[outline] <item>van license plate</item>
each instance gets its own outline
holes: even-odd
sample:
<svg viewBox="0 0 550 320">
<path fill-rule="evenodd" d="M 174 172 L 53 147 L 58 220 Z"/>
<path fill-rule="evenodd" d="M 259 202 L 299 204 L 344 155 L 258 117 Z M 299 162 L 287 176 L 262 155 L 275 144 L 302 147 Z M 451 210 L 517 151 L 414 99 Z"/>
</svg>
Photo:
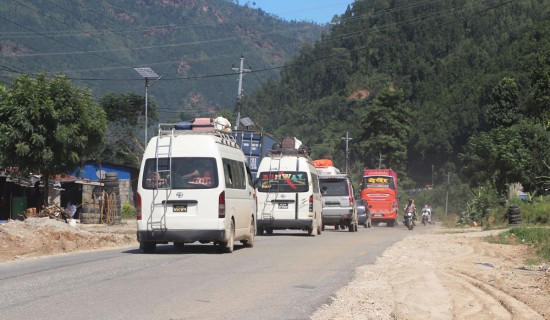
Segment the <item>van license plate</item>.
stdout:
<svg viewBox="0 0 550 320">
<path fill-rule="evenodd" d="M 173 212 L 187 212 L 187 205 L 174 205 L 173 208 Z"/>
<path fill-rule="evenodd" d="M 278 205 L 278 209 L 288 209 L 288 203 L 279 203 Z"/>
</svg>

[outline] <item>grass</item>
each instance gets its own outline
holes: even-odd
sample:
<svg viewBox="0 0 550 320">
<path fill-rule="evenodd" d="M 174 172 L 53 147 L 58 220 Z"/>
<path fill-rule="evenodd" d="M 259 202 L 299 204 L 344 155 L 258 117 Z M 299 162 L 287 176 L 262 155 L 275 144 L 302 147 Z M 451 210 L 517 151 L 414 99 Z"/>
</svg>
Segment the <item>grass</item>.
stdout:
<svg viewBox="0 0 550 320">
<path fill-rule="evenodd" d="M 527 244 L 532 245 L 536 252 L 537 258 L 529 258 L 526 264 L 539 264 L 543 261 L 550 261 L 550 228 L 546 227 L 538 227 L 521 226 L 517 227 L 514 227 L 507 231 L 496 236 L 488 237 L 488 241 L 492 243 L 507 244 L 515 245 L 520 244 Z"/>
</svg>

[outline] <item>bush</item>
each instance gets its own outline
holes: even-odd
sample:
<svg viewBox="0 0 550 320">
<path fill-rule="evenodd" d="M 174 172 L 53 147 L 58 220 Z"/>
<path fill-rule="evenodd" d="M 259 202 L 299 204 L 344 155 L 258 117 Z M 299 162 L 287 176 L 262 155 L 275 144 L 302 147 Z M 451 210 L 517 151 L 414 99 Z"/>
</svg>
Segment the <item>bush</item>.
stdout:
<svg viewBox="0 0 550 320">
<path fill-rule="evenodd" d="M 123 205 L 121 211 L 121 218 L 124 219 L 134 219 L 136 216 L 136 211 L 133 207 L 133 206 L 128 203 L 127 203 Z"/>
</svg>

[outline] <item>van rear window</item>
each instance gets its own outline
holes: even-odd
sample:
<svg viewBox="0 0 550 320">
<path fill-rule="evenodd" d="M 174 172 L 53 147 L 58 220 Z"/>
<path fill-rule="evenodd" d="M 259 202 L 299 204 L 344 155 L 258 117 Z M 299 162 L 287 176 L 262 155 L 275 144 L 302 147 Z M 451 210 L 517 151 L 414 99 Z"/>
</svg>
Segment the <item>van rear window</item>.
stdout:
<svg viewBox="0 0 550 320">
<path fill-rule="evenodd" d="M 307 192 L 309 189 L 309 184 L 307 172 L 289 171 L 282 171 L 278 172 L 261 172 L 258 174 L 257 185 L 259 192 Z"/>
<path fill-rule="evenodd" d="M 142 186 L 145 189 L 195 189 L 216 188 L 218 185 L 218 176 L 216 162 L 216 158 L 200 157 L 174 157 L 172 158 L 158 158 L 158 162 L 156 158 L 147 159 L 144 168 Z"/>
<path fill-rule="evenodd" d="M 341 179 L 343 180 L 331 180 L 321 179 L 320 184 L 322 195 L 327 196 L 349 196 L 349 190 L 347 180 Z"/>
</svg>

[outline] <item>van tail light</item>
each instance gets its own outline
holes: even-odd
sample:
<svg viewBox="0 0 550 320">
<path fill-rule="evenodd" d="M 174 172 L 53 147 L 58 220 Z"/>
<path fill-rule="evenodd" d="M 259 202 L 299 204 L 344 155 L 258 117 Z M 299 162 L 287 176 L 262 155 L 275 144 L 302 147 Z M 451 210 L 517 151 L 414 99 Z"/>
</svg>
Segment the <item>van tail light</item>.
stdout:
<svg viewBox="0 0 550 320">
<path fill-rule="evenodd" d="M 353 191 L 351 187 L 351 184 L 348 185 L 349 202 L 349 206 L 352 207 L 353 207 L 354 203 L 354 200 Z"/>
<path fill-rule="evenodd" d="M 309 211 L 312 212 L 313 212 L 313 195 L 310 195 L 309 200 Z"/>
<path fill-rule="evenodd" d="M 225 191 L 224 191 L 220 193 L 219 198 L 219 212 L 218 217 L 221 218 L 225 218 Z"/>
<path fill-rule="evenodd" d="M 142 202 L 140 194 L 136 192 L 136 219 L 138 220 L 142 220 Z"/>
</svg>

